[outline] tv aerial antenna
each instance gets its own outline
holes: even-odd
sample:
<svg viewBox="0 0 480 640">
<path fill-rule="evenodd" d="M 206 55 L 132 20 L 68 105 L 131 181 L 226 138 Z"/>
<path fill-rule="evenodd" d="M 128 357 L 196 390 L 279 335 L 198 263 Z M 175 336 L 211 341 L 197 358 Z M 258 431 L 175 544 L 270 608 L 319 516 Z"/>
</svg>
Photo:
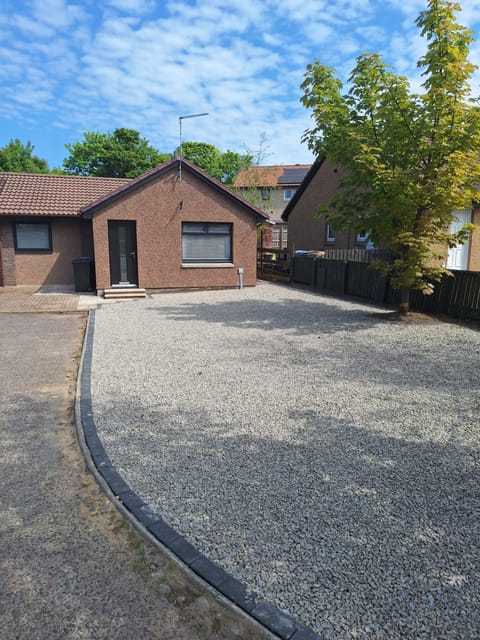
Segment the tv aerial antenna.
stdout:
<svg viewBox="0 0 480 640">
<path fill-rule="evenodd" d="M 182 135 L 182 124 L 183 120 L 188 119 L 202 117 L 210 115 L 206 112 L 204 113 L 192 114 L 180 116 L 179 119 L 179 146 L 180 152 L 179 165 L 179 169 L 178 176 L 180 181 L 182 177 L 182 169 L 181 164 L 183 155 L 182 142 L 183 144 Z"/>
</svg>

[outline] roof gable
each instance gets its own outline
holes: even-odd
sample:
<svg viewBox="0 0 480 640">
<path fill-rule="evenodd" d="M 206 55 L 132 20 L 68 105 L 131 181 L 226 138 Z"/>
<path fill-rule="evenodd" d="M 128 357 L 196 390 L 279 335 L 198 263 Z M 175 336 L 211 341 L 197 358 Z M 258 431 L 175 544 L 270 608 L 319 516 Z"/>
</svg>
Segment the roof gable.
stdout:
<svg viewBox="0 0 480 640">
<path fill-rule="evenodd" d="M 95 201 L 88 204 L 82 208 L 83 214 L 87 217 L 91 217 L 97 211 L 101 209 L 110 203 L 122 198 L 143 186 L 170 172 L 175 171 L 179 174 L 185 171 L 189 172 L 208 185 L 214 190 L 221 193 L 228 198 L 244 208 L 249 213 L 253 215 L 260 221 L 264 221 L 268 220 L 268 216 L 262 211 L 217 180 L 208 175 L 197 166 L 183 158 L 178 157 L 158 166 L 115 190 L 102 196 Z"/>
<path fill-rule="evenodd" d="M 131 179 L 113 178 L 105 178 L 49 174 L 0 173 L 0 215 L 31 216 L 79 216 L 83 207 L 90 202 L 129 183 Z"/>
<path fill-rule="evenodd" d="M 300 199 L 310 183 L 324 162 L 325 158 L 317 161 L 313 164 L 308 172 L 305 176 L 300 186 L 297 190 L 288 204 L 285 208 L 282 214 L 282 220 L 287 221 L 290 214 Z"/>
</svg>

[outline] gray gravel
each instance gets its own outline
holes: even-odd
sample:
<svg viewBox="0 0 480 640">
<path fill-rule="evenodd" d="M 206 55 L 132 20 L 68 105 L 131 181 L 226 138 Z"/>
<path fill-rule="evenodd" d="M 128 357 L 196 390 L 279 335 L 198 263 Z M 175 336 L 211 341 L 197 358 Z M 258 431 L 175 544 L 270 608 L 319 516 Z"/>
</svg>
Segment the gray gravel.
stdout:
<svg viewBox="0 0 480 640">
<path fill-rule="evenodd" d="M 99 434 L 116 466 L 141 497 L 203 552 L 255 590 L 329 639 L 358 638 L 427 638 L 464 639 L 480 637 L 479 467 L 478 444 L 480 333 L 472 327 L 446 323 L 402 325 L 376 317 L 371 307 L 267 283 L 249 290 L 161 294 L 135 303 L 111 305 L 97 311 L 92 382 L 94 410 Z"/>
</svg>

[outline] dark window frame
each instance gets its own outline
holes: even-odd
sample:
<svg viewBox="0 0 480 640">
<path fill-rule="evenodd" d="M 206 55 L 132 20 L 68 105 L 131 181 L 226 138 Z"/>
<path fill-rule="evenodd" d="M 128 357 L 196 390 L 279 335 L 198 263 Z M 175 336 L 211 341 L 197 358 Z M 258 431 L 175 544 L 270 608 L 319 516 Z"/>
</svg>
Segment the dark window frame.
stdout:
<svg viewBox="0 0 480 640">
<path fill-rule="evenodd" d="M 233 261 L 233 223 L 229 222 L 209 222 L 187 221 L 183 221 L 181 226 L 182 248 L 182 263 L 187 264 L 200 264 L 202 263 L 215 265 L 216 264 L 231 264 Z M 185 258 L 183 251 L 183 240 L 184 236 L 199 237 L 204 237 L 208 235 L 208 232 L 202 233 L 185 231 L 185 225 L 195 225 L 199 227 L 210 227 L 229 226 L 229 233 L 219 234 L 211 234 L 213 235 L 225 237 L 229 237 L 230 241 L 229 252 L 229 258 L 225 259 Z"/>
<path fill-rule="evenodd" d="M 52 231 L 51 220 L 34 220 L 28 219 L 26 220 L 18 219 L 13 221 L 13 236 L 15 253 L 20 254 L 27 254 L 31 253 L 40 254 L 51 254 L 53 250 Z M 19 247 L 17 225 L 42 225 L 47 227 L 48 239 L 48 248 L 23 247 Z"/>
</svg>

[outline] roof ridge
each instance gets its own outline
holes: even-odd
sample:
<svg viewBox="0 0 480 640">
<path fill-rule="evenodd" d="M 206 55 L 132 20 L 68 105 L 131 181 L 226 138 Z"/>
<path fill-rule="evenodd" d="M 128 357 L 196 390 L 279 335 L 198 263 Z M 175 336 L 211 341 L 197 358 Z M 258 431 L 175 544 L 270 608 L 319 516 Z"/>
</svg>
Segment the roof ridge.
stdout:
<svg viewBox="0 0 480 640">
<path fill-rule="evenodd" d="M 219 180 L 211 176 L 192 162 L 182 157 L 175 157 L 161 164 L 149 171 L 136 178 L 129 184 L 119 188 L 101 197 L 95 201 L 82 207 L 81 212 L 87 215 L 92 215 L 96 210 L 107 202 L 122 196 L 127 192 L 137 188 L 139 185 L 144 184 L 160 175 L 175 169 L 176 166 L 184 166 L 203 180 L 211 184 L 213 188 L 220 190 L 226 195 L 249 209 L 252 214 L 265 220 L 268 218 L 263 211 L 224 184 Z"/>
<path fill-rule="evenodd" d="M 99 176 L 90 176 L 70 174 L 37 173 L 21 172 L 8 172 L 0 171 L 0 176 L 9 177 L 9 176 L 36 177 L 59 178 L 63 179 L 66 178 L 71 178 L 87 180 L 97 180 L 120 181 L 130 181 L 134 178 L 121 177 Z"/>
</svg>

